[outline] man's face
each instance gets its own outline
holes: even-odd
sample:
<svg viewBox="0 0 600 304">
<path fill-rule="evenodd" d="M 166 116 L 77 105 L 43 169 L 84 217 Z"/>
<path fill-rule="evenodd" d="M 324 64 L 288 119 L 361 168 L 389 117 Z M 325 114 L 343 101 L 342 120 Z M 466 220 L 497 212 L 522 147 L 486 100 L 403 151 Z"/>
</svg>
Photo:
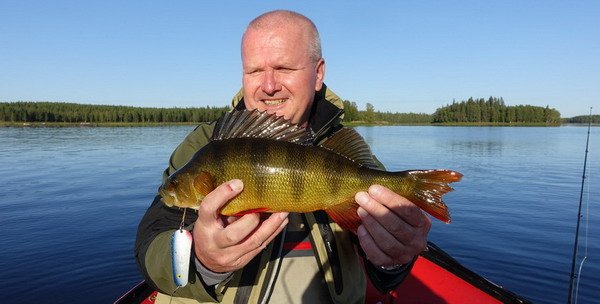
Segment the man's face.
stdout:
<svg viewBox="0 0 600 304">
<path fill-rule="evenodd" d="M 282 116 L 300 125 L 306 125 L 314 97 L 315 91 L 321 90 L 324 73 L 324 61 L 321 59 L 316 63 L 310 58 L 307 35 L 303 35 L 299 28 L 285 27 L 270 29 L 248 29 L 244 37 L 242 45 L 243 85 L 244 99 L 247 110 L 257 109 Z"/>
</svg>

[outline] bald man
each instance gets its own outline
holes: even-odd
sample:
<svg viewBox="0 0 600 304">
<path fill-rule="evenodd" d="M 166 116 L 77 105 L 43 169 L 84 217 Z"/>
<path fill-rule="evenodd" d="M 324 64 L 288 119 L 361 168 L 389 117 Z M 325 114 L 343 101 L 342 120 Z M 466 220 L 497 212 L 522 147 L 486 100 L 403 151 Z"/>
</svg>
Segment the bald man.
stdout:
<svg viewBox="0 0 600 304">
<path fill-rule="evenodd" d="M 221 302 L 228 303 L 256 303 L 270 301 L 274 303 L 364 303 L 367 277 L 380 292 L 386 292 L 396 287 L 408 273 L 416 256 L 425 249 L 431 222 L 419 208 L 406 199 L 379 185 L 373 185 L 365 192 L 356 192 L 355 199 L 359 205 L 358 214 L 362 221 L 355 235 L 340 228 L 322 212 L 304 214 L 272 213 L 266 219 L 255 213 L 236 217 L 222 217 L 218 211 L 245 188 L 242 180 L 231 180 L 218 186 L 203 199 L 197 214 L 186 216 L 186 229 L 192 231 L 193 241 L 190 283 L 177 289 L 174 283 L 171 266 L 170 237 L 179 226 L 182 218 L 182 210 L 165 206 L 158 195 L 140 223 L 136 243 L 136 260 L 147 282 L 160 292 L 157 303 L 171 300 L 175 303 Z M 326 64 L 322 56 L 319 34 L 313 22 L 301 14 L 280 10 L 266 13 L 251 21 L 242 37 L 242 90 L 232 101 L 236 109 L 260 110 L 283 117 L 311 130 L 317 137 L 316 142 L 324 141 L 340 128 L 343 104 L 340 98 L 328 89 L 323 82 Z M 207 143 L 214 127 L 214 123 L 199 125 L 175 150 L 163 175 L 164 179 L 186 163 L 194 153 Z"/>
</svg>

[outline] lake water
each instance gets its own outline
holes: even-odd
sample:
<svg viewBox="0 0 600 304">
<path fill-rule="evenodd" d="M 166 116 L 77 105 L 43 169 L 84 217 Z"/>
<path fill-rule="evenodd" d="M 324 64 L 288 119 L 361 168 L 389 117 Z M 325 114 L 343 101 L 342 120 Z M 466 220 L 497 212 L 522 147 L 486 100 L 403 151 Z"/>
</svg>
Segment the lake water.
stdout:
<svg viewBox="0 0 600 304">
<path fill-rule="evenodd" d="M 3 303 L 110 303 L 141 280 L 133 258 L 133 244 L 138 222 L 154 195 L 171 152 L 193 127 L 130 128 L 0 128 L 0 228 L 3 236 L 0 240 L 0 291 Z M 445 198 L 452 214 L 452 223 L 448 225 L 435 220 L 429 238 L 466 266 L 494 282 L 539 303 L 565 303 L 567 295 L 583 165 L 587 128 L 571 126 L 547 128 L 458 127 L 401 126 L 397 127 L 361 127 L 357 128 L 389 170 L 444 168 L 460 171 L 465 176 Z M 599 128 L 592 128 L 584 202 L 589 202 L 589 212 L 584 215 L 581 225 L 579 260 L 584 256 L 587 243 L 587 259 L 582 271 L 578 297 L 580 303 L 598 303 L 600 275 L 600 157 Z"/>
</svg>

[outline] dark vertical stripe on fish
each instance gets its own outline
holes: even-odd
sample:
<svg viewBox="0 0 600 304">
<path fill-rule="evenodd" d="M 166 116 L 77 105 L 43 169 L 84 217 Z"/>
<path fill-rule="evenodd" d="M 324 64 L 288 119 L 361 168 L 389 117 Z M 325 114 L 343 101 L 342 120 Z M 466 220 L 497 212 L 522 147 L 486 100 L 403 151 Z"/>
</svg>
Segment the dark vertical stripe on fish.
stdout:
<svg viewBox="0 0 600 304">
<path fill-rule="evenodd" d="M 268 182 L 268 178 L 269 174 L 264 171 L 268 169 L 262 165 L 267 163 L 269 156 L 269 152 L 268 148 L 274 145 L 267 145 L 260 141 L 255 141 L 253 145 L 251 141 L 246 141 L 245 140 L 246 144 L 244 148 L 249 150 L 251 159 L 250 160 L 252 164 L 255 164 L 255 170 L 252 172 L 255 183 L 255 198 L 259 201 L 263 201 L 267 190 Z"/>
<path fill-rule="evenodd" d="M 209 149 L 207 154 L 206 159 L 210 159 L 213 160 L 212 165 L 215 171 L 211 173 L 214 183 L 214 187 L 218 187 L 221 183 L 226 182 L 217 178 L 220 176 L 228 176 L 224 173 L 226 173 L 225 162 L 226 156 L 217 152 L 221 150 L 223 151 L 227 151 L 230 149 L 221 149 L 216 145 L 211 145 L 211 149 Z M 225 142 L 220 142 L 219 145 L 221 145 Z"/>
<path fill-rule="evenodd" d="M 325 173 L 331 176 L 328 180 L 328 187 L 331 194 L 336 195 L 339 193 L 342 180 L 341 176 L 346 176 L 345 167 L 343 164 L 344 158 L 334 153 L 330 152 L 326 155 L 324 162 Z"/>
<path fill-rule="evenodd" d="M 291 167 L 297 170 L 291 170 L 290 175 L 288 177 L 288 181 L 290 189 L 292 189 L 292 194 L 295 202 L 301 202 L 303 199 L 304 192 L 306 188 L 306 175 L 302 173 L 306 171 L 306 166 L 307 168 L 306 159 L 307 153 L 302 153 L 298 151 L 301 146 L 293 145 L 287 145 L 286 152 L 286 163 Z"/>
</svg>

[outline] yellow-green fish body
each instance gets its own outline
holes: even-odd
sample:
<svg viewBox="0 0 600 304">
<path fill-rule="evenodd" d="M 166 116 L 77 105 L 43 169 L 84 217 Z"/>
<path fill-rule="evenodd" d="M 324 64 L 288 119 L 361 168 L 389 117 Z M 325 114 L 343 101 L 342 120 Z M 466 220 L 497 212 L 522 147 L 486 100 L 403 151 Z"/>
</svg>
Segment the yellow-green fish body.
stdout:
<svg viewBox="0 0 600 304">
<path fill-rule="evenodd" d="M 446 222 L 451 221 L 447 209 L 440 196 L 451 190 L 448 183 L 460 180 L 462 174 L 447 170 L 424 170 L 393 172 L 376 169 L 368 146 L 353 129 L 341 129 L 321 147 L 281 140 L 277 138 L 239 137 L 235 134 L 228 138 L 214 139 L 198 151 L 187 164 L 172 175 L 159 191 L 165 203 L 171 206 L 197 208 L 204 197 L 217 186 L 232 179 L 241 179 L 244 183 L 244 190 L 220 211 L 224 216 L 254 212 L 309 212 L 323 209 L 340 225 L 353 231 L 361 224 L 356 212 L 355 194 L 360 191 L 366 191 L 371 184 L 382 185 L 407 198 L 437 218 Z M 242 120 L 257 119 L 256 115 L 266 115 L 262 113 L 244 111 Z M 286 122 L 268 116 L 280 124 Z"/>
</svg>

